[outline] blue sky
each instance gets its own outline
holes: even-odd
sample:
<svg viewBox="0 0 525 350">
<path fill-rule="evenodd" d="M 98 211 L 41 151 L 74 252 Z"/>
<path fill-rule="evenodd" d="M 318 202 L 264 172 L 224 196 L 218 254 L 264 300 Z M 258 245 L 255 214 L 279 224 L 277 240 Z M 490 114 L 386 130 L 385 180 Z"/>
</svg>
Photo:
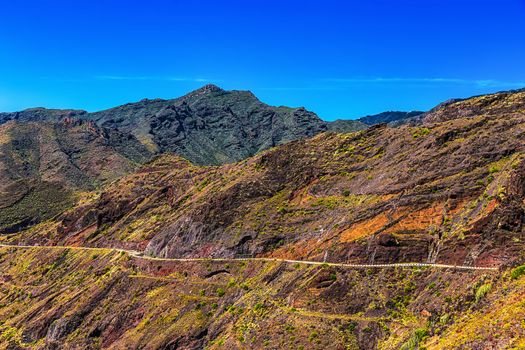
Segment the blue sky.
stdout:
<svg viewBox="0 0 525 350">
<path fill-rule="evenodd" d="M 226 89 L 252 90 L 262 101 L 276 105 L 304 106 L 328 120 L 339 118 L 354 118 L 387 110 L 426 110 L 446 99 L 525 87 L 525 0 L 432 0 L 302 1 L 266 0 L 241 1 L 93 0 L 0 0 L 0 111 L 12 111 L 37 106 L 98 110 L 145 98 L 173 98 L 211 82 Z"/>
</svg>

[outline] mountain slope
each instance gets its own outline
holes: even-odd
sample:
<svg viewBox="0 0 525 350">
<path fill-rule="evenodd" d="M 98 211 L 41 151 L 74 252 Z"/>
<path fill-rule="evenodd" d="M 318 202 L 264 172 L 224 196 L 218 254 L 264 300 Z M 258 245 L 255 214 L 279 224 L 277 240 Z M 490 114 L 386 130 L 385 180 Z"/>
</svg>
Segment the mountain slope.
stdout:
<svg viewBox="0 0 525 350">
<path fill-rule="evenodd" d="M 91 250 L 37 247 L 26 249 L 0 247 L 0 267 L 3 272 L 0 293 L 0 347 L 20 349 L 136 349 L 281 349 L 285 348 L 353 350 L 362 349 L 398 349 L 410 342 L 416 332 L 427 334 L 443 334 L 463 313 L 484 311 L 492 305 L 492 293 L 488 293 L 486 300 L 477 300 L 475 286 L 491 282 L 494 289 L 505 285 L 496 275 L 487 272 L 399 268 L 379 269 L 350 269 L 269 262 L 231 261 L 179 262 L 144 260 L 107 249 Z M 512 344 L 508 337 L 500 336 L 497 341 L 503 345 Z M 523 314 L 523 307 L 517 307 L 513 315 Z M 509 290 L 514 294 L 514 287 L 512 283 Z"/>
<path fill-rule="evenodd" d="M 275 107 L 262 103 L 250 91 L 226 91 L 214 85 L 207 85 L 179 98 L 168 100 L 144 100 L 93 113 L 71 110 L 49 110 L 40 108 L 30 109 L 21 112 L 0 114 L 0 124 L 12 120 L 23 122 L 59 122 L 66 118 L 75 118 L 94 122 L 100 127 L 132 135 L 152 153 L 174 152 L 196 164 L 207 165 L 216 165 L 238 161 L 254 155 L 263 150 L 294 140 L 312 136 L 328 130 L 340 132 L 346 132 L 364 129 L 366 125 L 357 121 L 339 121 L 330 123 L 321 120 L 317 115 L 302 108 Z"/>
<path fill-rule="evenodd" d="M 131 133 L 153 151 L 161 152 L 174 152 L 197 164 L 214 165 L 242 160 L 263 150 L 295 139 L 312 136 L 327 129 L 326 124 L 313 113 L 302 108 L 272 107 L 261 102 L 249 91 L 225 91 L 213 85 L 207 85 L 182 97 L 172 100 L 147 100 L 92 114 L 86 117 L 107 128 L 114 128 Z"/>
<path fill-rule="evenodd" d="M 384 112 L 374 115 L 367 116 L 359 118 L 358 121 L 367 125 L 373 125 L 382 123 L 386 123 L 390 124 L 394 126 L 398 126 L 404 124 L 408 121 L 424 113 L 419 111 L 406 112 L 392 111 L 387 111 L 389 112 Z"/>
<path fill-rule="evenodd" d="M 150 157 L 149 153 L 134 140 L 116 131 L 103 130 L 90 122 L 81 122 L 66 118 L 61 123 L 11 121 L 0 126 L 0 211 L 0 232 L 4 233 L 15 232 L 56 215 L 75 203 L 78 192 L 96 189 L 97 184 L 112 181 L 135 169 L 137 165 Z"/>
<path fill-rule="evenodd" d="M 344 133 L 352 132 L 366 129 L 369 126 L 364 123 L 358 120 L 345 120 L 340 119 L 330 122 L 327 123 L 327 130 L 335 132 Z"/>
<path fill-rule="evenodd" d="M 80 242 L 91 245 L 122 245 L 146 250 L 149 254 L 168 257 L 193 256 L 233 256 L 251 254 L 298 258 L 319 259 L 326 255 L 330 260 L 363 262 L 424 261 L 464 264 L 503 265 L 521 257 L 519 238 L 523 222 L 522 191 L 517 185 L 522 182 L 525 118 L 520 110 L 512 113 L 479 115 L 415 127 L 390 128 L 382 126 L 351 134 L 324 133 L 308 140 L 294 141 L 239 163 L 210 168 L 194 166 L 176 157 L 162 156 L 137 173 L 125 177 L 106 188 L 100 197 L 64 214 L 52 225 L 31 233 L 26 239 L 42 239 L 57 243 Z"/>
<path fill-rule="evenodd" d="M 475 117 L 482 114 L 499 116 L 503 116 L 507 114 L 523 113 L 525 109 L 525 89 L 519 90 L 507 91 L 486 95 L 477 96 L 467 99 L 455 99 L 442 103 L 428 112 L 419 116 L 423 122 L 430 123 L 441 122 L 454 119 Z"/>
<path fill-rule="evenodd" d="M 311 136 L 325 130 L 327 124 L 319 119 L 316 115 L 301 108 L 271 107 L 261 103 L 252 93 L 239 91 L 228 92 L 214 86 L 206 86 L 176 100 L 147 100 L 92 114 L 78 110 L 60 110 L 37 108 L 11 113 L 0 113 L 0 176 L 2 180 L 0 187 L 0 232 L 14 232 L 54 216 L 76 202 L 78 191 L 92 190 L 102 183 L 114 180 L 134 169 L 137 165 L 150 159 L 154 153 L 174 152 L 198 164 L 218 164 L 243 159 L 260 151 L 291 140 Z"/>
<path fill-rule="evenodd" d="M 0 113 L 0 124 L 2 124 L 12 120 L 20 122 L 57 122 L 61 121 L 65 118 L 70 118 L 83 116 L 88 112 L 80 110 L 63 110 L 57 109 L 35 108 L 31 108 L 19 112 L 5 113 Z"/>
<path fill-rule="evenodd" d="M 421 125 L 392 128 L 381 125 L 350 134 L 327 133 L 281 145 L 240 162 L 216 167 L 200 167 L 174 155 L 161 155 L 46 223 L 3 239 L 4 243 L 40 245 L 32 248 L 0 247 L 0 265 L 5 272 L 0 297 L 0 345 L 16 348 L 103 348 L 200 349 L 287 348 L 322 349 L 475 349 L 524 347 L 525 333 L 520 323 L 525 314 L 523 301 L 525 269 L 524 243 L 525 209 L 525 93 L 515 92 L 496 97 L 490 96 L 443 105 L 426 115 Z M 270 261 L 233 260 L 174 261 L 153 259 L 108 248 L 123 247 L 162 257 L 281 257 L 333 262 L 432 262 L 459 265 L 499 267 L 499 271 L 396 267 L 360 269 Z M 66 246 L 41 248 L 41 244 Z"/>
</svg>

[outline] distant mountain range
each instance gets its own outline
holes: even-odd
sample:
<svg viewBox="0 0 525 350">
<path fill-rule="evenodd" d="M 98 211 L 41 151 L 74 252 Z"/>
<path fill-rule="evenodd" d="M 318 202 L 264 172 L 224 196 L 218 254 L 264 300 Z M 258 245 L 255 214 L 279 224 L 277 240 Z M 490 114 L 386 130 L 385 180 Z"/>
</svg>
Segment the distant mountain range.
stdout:
<svg viewBox="0 0 525 350">
<path fill-rule="evenodd" d="M 217 165 L 244 159 L 261 151 L 292 140 L 309 137 L 328 130 L 346 132 L 364 129 L 367 125 L 359 121 L 347 120 L 330 123 L 322 120 L 314 113 L 302 108 L 275 107 L 262 103 L 250 91 L 226 91 L 214 85 L 207 85 L 182 97 L 170 100 L 148 99 L 93 113 L 76 110 L 51 110 L 40 108 L 35 108 L 13 113 L 0 113 L 0 124 L 12 120 L 19 122 L 61 122 L 66 118 L 72 118 L 94 122 L 97 126 L 107 130 L 115 130 L 132 136 L 152 153 L 174 152 L 196 164 L 207 165 Z"/>
<path fill-rule="evenodd" d="M 106 130 L 117 130 L 122 133 L 131 135 L 152 154 L 167 152 L 174 152 L 196 164 L 207 165 L 215 165 L 242 160 L 261 151 L 289 141 L 312 136 L 324 131 L 347 132 L 361 130 L 378 123 L 401 123 L 405 120 L 416 116 L 422 112 L 387 112 L 354 120 L 339 120 L 332 122 L 325 122 L 314 113 L 302 108 L 278 107 L 270 106 L 261 102 L 250 91 L 226 91 L 214 85 L 207 85 L 182 97 L 170 100 L 144 100 L 93 113 L 80 110 L 63 110 L 34 108 L 12 113 L 0 113 L 0 124 L 13 120 L 17 122 L 62 122 L 68 118 L 94 122 L 97 126 Z"/>
</svg>

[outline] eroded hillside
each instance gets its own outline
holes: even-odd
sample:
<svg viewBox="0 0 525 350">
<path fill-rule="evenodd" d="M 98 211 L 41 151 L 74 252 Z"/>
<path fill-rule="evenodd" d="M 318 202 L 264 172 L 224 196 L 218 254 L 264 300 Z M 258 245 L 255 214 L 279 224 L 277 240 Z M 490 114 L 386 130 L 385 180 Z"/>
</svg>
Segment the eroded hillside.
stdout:
<svg viewBox="0 0 525 350">
<path fill-rule="evenodd" d="M 441 343 L 438 335 L 444 335 L 443 345 L 455 338 L 459 325 L 486 327 L 485 335 L 494 327 L 488 318 L 477 320 L 477 315 L 486 313 L 500 303 L 499 291 L 504 288 L 511 297 L 512 312 L 498 323 L 510 328 L 488 344 L 507 346 L 516 343 L 514 337 L 523 335 L 523 329 L 512 325 L 512 317 L 523 317 L 525 309 L 517 300 L 523 293 L 522 282 L 508 276 L 498 277 L 496 273 L 422 268 L 352 269 L 273 262 L 248 262 L 244 261 L 220 262 L 178 262 L 146 260 L 107 249 L 90 250 L 37 247 L 33 248 L 0 248 L 0 266 L 3 270 L 0 299 L 0 338 L 3 348 L 74 349 L 251 349 L 255 348 L 334 349 L 410 349 L 426 341 L 431 347 Z M 461 337 L 465 349 L 481 348 L 467 338 L 475 335 L 464 332 Z"/>
<path fill-rule="evenodd" d="M 515 91 L 447 103 L 421 116 L 419 124 L 393 128 L 383 125 L 352 133 L 322 133 L 311 138 L 286 143 L 239 162 L 217 166 L 197 166 L 176 155 L 160 155 L 129 174 L 84 195 L 77 205 L 23 232 L 2 236 L 2 243 L 19 247 L 0 247 L 0 263 L 3 273 L 0 298 L 0 343 L 5 348 L 223 349 L 282 348 L 307 349 L 518 349 L 524 347 L 524 281 L 525 161 L 525 91 Z M 366 264 L 412 262 L 442 263 L 462 267 L 485 266 L 496 270 L 464 270 L 452 267 L 384 267 L 362 268 L 279 261 L 272 258 Z M 196 262 L 154 258 L 204 257 Z M 266 257 L 271 260 L 253 260 L 249 257 Z"/>
<path fill-rule="evenodd" d="M 11 121 L 0 126 L 0 233 L 9 233 L 16 232 L 54 216 L 73 205 L 84 196 L 83 192 L 94 190 L 100 184 L 112 181 L 136 169 L 138 165 L 150 157 L 149 152 L 133 139 L 119 132 L 102 129 L 89 122 L 83 122 L 67 117 L 56 123 L 47 122 Z"/>
<path fill-rule="evenodd" d="M 352 131 L 366 128 L 365 124 L 351 120 L 330 123 L 323 121 L 314 113 L 302 108 L 275 107 L 262 103 L 250 91 L 227 91 L 211 84 L 179 98 L 170 100 L 145 100 L 94 113 L 78 110 L 68 110 L 33 108 L 18 112 L 0 114 L 0 233 L 16 232 L 45 220 L 83 200 L 83 191 L 91 191 L 136 169 L 138 165 L 150 160 L 156 154 L 173 152 L 197 164 L 222 164 L 245 159 L 263 150 L 293 140 L 312 136 L 327 130 Z M 36 203 L 34 208 L 28 207 L 27 203 Z M 48 205 L 42 205 L 43 197 Z"/>
<path fill-rule="evenodd" d="M 523 157 L 525 124 L 522 111 L 506 114 L 484 114 L 414 127 L 389 128 L 382 126 L 351 134 L 326 133 L 307 140 L 292 142 L 239 163 L 215 167 L 196 167 L 177 157 L 161 156 L 138 171 L 108 186 L 100 195 L 65 213 L 52 222 L 16 239 L 24 241 L 44 240 L 51 243 L 133 247 L 161 257 L 226 257 L 250 255 L 320 259 L 326 256 L 329 261 L 374 262 L 424 261 L 497 266 L 520 259 L 523 218 Z"/>
</svg>

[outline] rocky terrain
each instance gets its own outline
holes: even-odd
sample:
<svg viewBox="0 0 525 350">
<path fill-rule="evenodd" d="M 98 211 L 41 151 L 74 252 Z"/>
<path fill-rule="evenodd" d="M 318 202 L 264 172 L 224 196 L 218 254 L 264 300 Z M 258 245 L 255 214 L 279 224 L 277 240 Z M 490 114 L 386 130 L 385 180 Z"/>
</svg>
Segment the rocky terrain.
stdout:
<svg viewBox="0 0 525 350">
<path fill-rule="evenodd" d="M 361 130 L 376 122 L 385 121 L 385 116 L 365 117 L 362 122 L 358 120 L 338 120 L 334 122 L 324 122 L 313 113 L 302 108 L 272 107 L 261 102 L 249 91 L 225 91 L 214 85 L 207 85 L 182 97 L 171 100 L 145 100 L 94 113 L 78 110 L 68 110 L 33 108 L 18 112 L 0 114 L 0 175 L 3 180 L 0 189 L 0 233 L 16 232 L 52 217 L 82 198 L 82 192 L 94 189 L 127 173 L 157 154 L 175 153 L 198 165 L 215 165 L 242 160 L 264 150 L 289 141 L 313 136 L 325 131 L 346 132 Z M 387 112 L 389 120 L 402 119 L 411 113 Z M 36 202 L 35 208 L 27 208 L 27 203 Z M 44 197 L 48 207 L 41 204 Z"/>
<path fill-rule="evenodd" d="M 37 225 L 3 231 L 2 244 L 35 246 L 31 248 L 0 248 L 0 265 L 4 272 L 0 302 L 0 343 L 6 348 L 53 348 L 240 349 L 262 348 L 325 349 L 518 349 L 525 346 L 525 335 L 520 321 L 525 317 L 523 249 L 525 214 L 525 91 L 513 91 L 447 102 L 424 114 L 393 120 L 397 128 L 382 123 L 357 132 L 330 132 L 331 126 L 305 110 L 262 105 L 248 92 L 227 92 L 209 85 L 174 101 L 144 101 L 93 114 L 81 114 L 67 123 L 49 120 L 40 124 L 12 120 L 4 124 L 0 146 L 18 162 L 11 186 L 27 177 L 36 184 L 58 178 L 80 198 L 66 200 Z M 355 268 L 243 259 L 252 257 L 369 264 L 411 262 L 443 263 L 448 265 L 494 267 L 499 270 L 468 270 L 419 267 Z M 38 153 L 23 142 L 28 136 L 14 137 L 25 127 L 46 145 L 61 144 L 50 153 L 69 156 L 67 163 L 86 177 L 68 176 L 68 166 L 57 172 L 51 164 L 33 161 Z M 70 151 L 65 141 L 58 142 L 63 127 L 86 145 Z M 198 142 L 224 151 L 221 156 L 198 158 Z M 90 152 L 113 152 L 111 165 L 94 163 Z M 240 129 L 258 136 L 241 145 L 234 142 Z M 258 132 L 257 122 L 267 118 L 281 127 Z M 234 119 L 239 122 L 233 129 L 222 126 L 216 141 L 208 138 L 222 121 L 232 126 Z M 156 261 L 111 247 L 139 251 Z M 13 209 L 28 196 L 21 194 L 18 202 L 5 205 Z M 175 261 L 168 258 L 204 258 L 198 261 Z M 9 212 L 20 215 L 28 211 L 19 209 Z M 97 179 L 103 186 L 88 185 Z M 77 183 L 67 183 L 72 179 L 86 179 Z"/>
<path fill-rule="evenodd" d="M 405 261 L 444 261 L 482 265 L 505 264 L 521 253 L 519 241 L 522 227 L 522 189 L 515 185 L 523 182 L 522 168 L 525 126 L 520 106 L 514 104 L 505 114 L 491 112 L 410 127 L 390 128 L 383 125 L 350 134 L 324 133 L 313 138 L 291 142 L 238 163 L 214 167 L 195 166 L 179 157 L 168 155 L 158 157 L 140 170 L 111 184 L 95 198 L 60 215 L 50 227 L 43 226 L 26 236 L 30 239 L 48 240 L 54 244 L 67 244 L 74 242 L 95 246 L 123 246 L 146 250 L 150 255 L 166 257 L 230 257 L 249 254 L 318 259 L 327 254 L 329 260 L 382 262 Z M 522 96 L 510 95 L 497 101 L 503 106 L 514 99 L 522 101 Z M 431 122 L 443 114 L 440 110 L 424 117 Z M 461 102 L 469 106 L 476 101 Z"/>
<path fill-rule="evenodd" d="M 14 113 L 0 113 L 0 124 L 13 120 L 21 122 L 37 121 L 58 122 L 66 118 L 75 118 L 93 122 L 100 127 L 109 130 L 116 130 L 122 133 L 130 134 L 152 153 L 162 153 L 171 152 L 182 156 L 195 164 L 206 165 L 218 165 L 242 160 L 264 150 L 289 141 L 313 136 L 326 130 L 348 132 L 366 128 L 366 124 L 351 120 L 338 121 L 333 123 L 323 121 L 314 113 L 303 108 L 275 107 L 262 103 L 250 91 L 226 91 L 214 85 L 207 85 L 182 97 L 170 100 L 155 99 L 151 100 L 145 99 L 136 103 L 131 103 L 103 111 L 92 113 L 73 110 L 51 110 L 36 108 Z"/>
<path fill-rule="evenodd" d="M 153 151 L 162 153 L 171 152 L 178 154 L 196 164 L 207 165 L 217 165 L 242 160 L 261 151 L 289 141 L 312 136 L 327 130 L 329 124 L 321 120 L 317 115 L 302 108 L 274 107 L 261 103 L 250 91 L 226 91 L 214 85 L 208 85 L 175 100 L 146 100 L 85 116 L 102 126 L 126 131 L 135 135 L 139 140 Z M 349 121 L 340 127 L 352 131 L 364 127 L 358 122 Z"/>
<path fill-rule="evenodd" d="M 512 323 L 513 318 L 523 318 L 525 311 L 518 301 L 523 294 L 523 282 L 486 273 L 463 271 L 395 268 L 389 269 L 347 269 L 324 266 L 312 267 L 274 262 L 207 262 L 193 263 L 142 260 L 106 249 L 87 251 L 75 249 L 50 249 L 40 247 L 31 249 L 0 248 L 0 265 L 3 271 L 0 298 L 0 338 L 3 348 L 20 349 L 94 349 L 101 348 L 124 349 L 367 349 L 413 349 L 424 341 L 431 349 L 442 348 L 439 343 L 459 345 L 455 340 L 461 326 L 466 331 L 459 333 L 465 349 L 471 349 L 472 341 L 478 332 L 474 325 L 483 325 L 483 336 L 492 335 L 498 325 L 492 325 L 490 319 L 476 321 L 476 315 L 490 312 L 491 306 L 504 302 L 513 311 L 497 323 L 510 328 L 497 330 L 503 336 L 490 342 L 475 340 L 480 344 L 509 345 L 508 335 L 522 335 L 523 330 Z M 504 289 L 512 301 L 501 299 L 500 289 Z M 480 294 L 487 286 L 493 289 Z"/>
<path fill-rule="evenodd" d="M 55 109 L 35 108 L 31 108 L 23 111 L 10 113 L 0 113 L 0 124 L 3 124 L 9 121 L 26 122 L 59 122 L 66 118 L 70 118 L 79 117 L 88 113 L 86 111 L 78 110 L 65 110 Z"/>
<path fill-rule="evenodd" d="M 394 111 L 390 111 L 368 116 L 357 119 L 361 122 L 367 125 L 373 125 L 382 123 L 386 123 L 392 126 L 398 126 L 406 123 L 414 119 L 424 113 L 420 111 L 404 112 Z"/>
<path fill-rule="evenodd" d="M 56 123 L 13 120 L 0 126 L 0 211 L 0 232 L 5 233 L 16 232 L 58 214 L 78 201 L 83 196 L 83 192 L 94 190 L 101 183 L 112 181 L 130 172 L 151 156 L 148 150 L 130 136 L 114 130 L 101 129 L 92 122 L 84 122 L 68 116 Z"/>
<path fill-rule="evenodd" d="M 133 170 L 156 154 L 175 153 L 184 157 L 194 163 L 203 165 L 228 163 L 244 159 L 261 151 L 289 141 L 312 136 L 327 130 L 352 131 L 365 128 L 364 124 L 351 120 L 334 123 L 324 122 L 313 113 L 302 108 L 272 107 L 261 102 L 249 91 L 226 91 L 212 85 L 207 85 L 180 98 L 172 100 L 146 100 L 95 113 L 78 110 L 58 110 L 35 108 L 13 113 L 0 113 L 0 176 L 3 180 L 0 186 L 0 232 L 15 232 L 51 217 L 73 204 L 82 197 L 82 192 L 92 190 Z M 40 203 L 26 211 L 28 202 L 42 203 L 43 196 L 50 207 L 44 208 Z"/>
</svg>

